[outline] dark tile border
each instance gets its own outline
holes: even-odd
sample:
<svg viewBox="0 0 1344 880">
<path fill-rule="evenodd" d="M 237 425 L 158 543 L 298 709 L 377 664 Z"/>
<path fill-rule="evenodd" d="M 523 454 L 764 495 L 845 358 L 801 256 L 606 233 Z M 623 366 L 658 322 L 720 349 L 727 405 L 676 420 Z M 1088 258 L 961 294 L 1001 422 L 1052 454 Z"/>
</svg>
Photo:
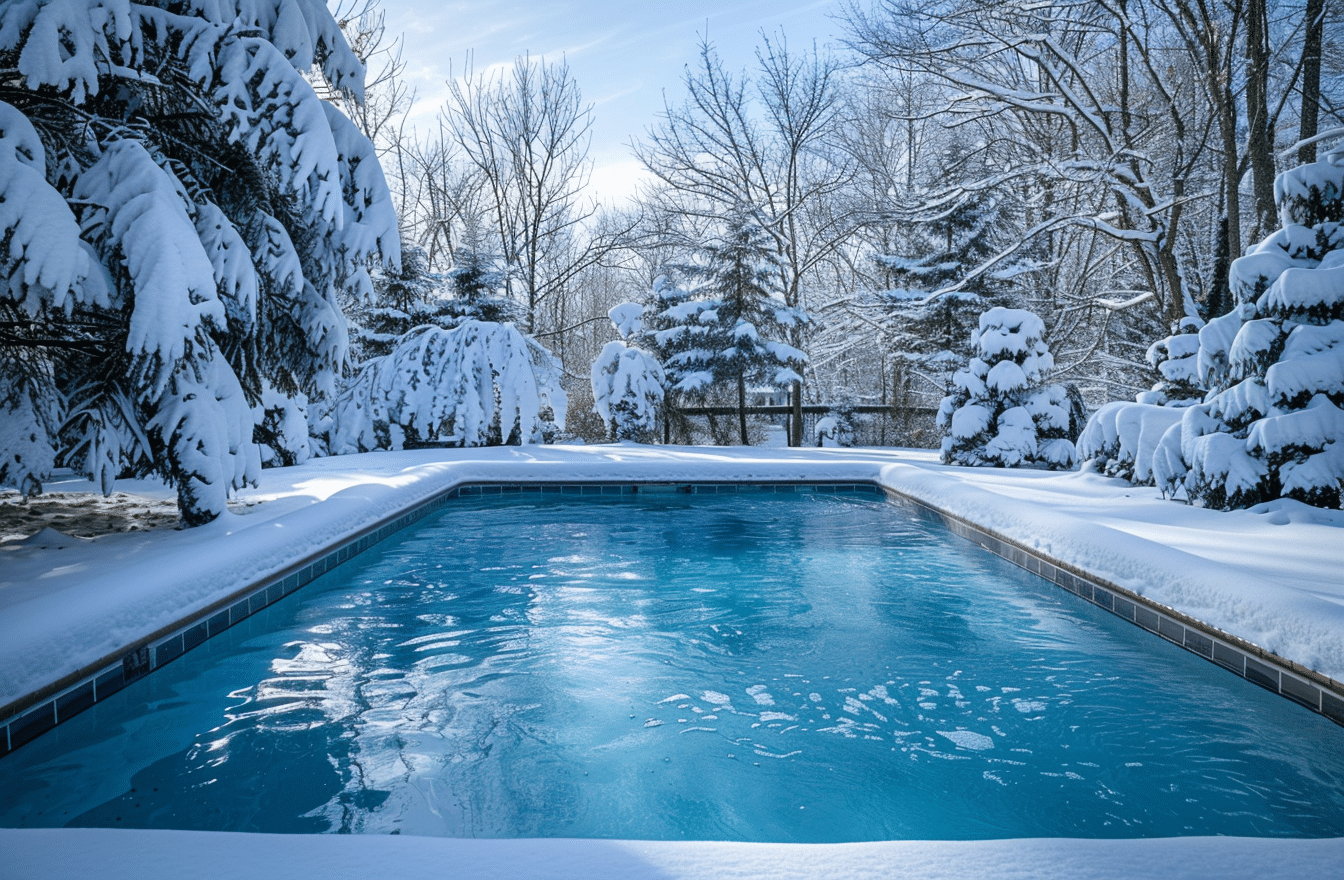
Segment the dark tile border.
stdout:
<svg viewBox="0 0 1344 880">
<path fill-rule="evenodd" d="M 1253 683 L 1293 701 L 1344 726 L 1344 684 L 1128 590 L 1025 547 L 959 517 L 891 489 L 885 489 L 889 501 L 912 509 L 943 523 L 950 531 L 1098 606 Z"/>
<path fill-rule="evenodd" d="M 747 484 L 687 482 L 621 482 L 549 483 L 462 483 L 374 524 L 256 585 L 249 586 L 51 685 L 0 708 L 0 758 L 125 687 L 129 683 L 161 667 L 394 534 L 457 499 L 515 496 L 620 498 L 638 495 L 775 494 L 868 495 L 883 498 L 883 490 L 874 483 L 809 481 Z"/>
</svg>

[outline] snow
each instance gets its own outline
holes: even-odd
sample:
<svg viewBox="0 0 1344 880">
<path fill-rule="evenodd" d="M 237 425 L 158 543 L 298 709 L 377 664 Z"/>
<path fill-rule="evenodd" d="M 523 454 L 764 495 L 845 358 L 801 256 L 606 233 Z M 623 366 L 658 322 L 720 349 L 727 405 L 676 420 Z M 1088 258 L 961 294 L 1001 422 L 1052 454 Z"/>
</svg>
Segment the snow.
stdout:
<svg viewBox="0 0 1344 880">
<path fill-rule="evenodd" d="M 1242 511 L 1218 512 L 1163 500 L 1155 488 L 1138 488 L 1096 473 L 944 467 L 926 450 L 657 447 L 625 443 L 607 446 L 504 447 L 383 452 L 315 459 L 299 466 L 263 470 L 259 486 L 238 491 L 229 511 L 210 524 L 189 530 L 156 529 L 83 539 L 61 537 L 59 524 L 25 540 L 40 524 L 0 532 L 0 704 L 31 692 L 251 583 L 300 562 L 326 546 L 464 481 L 688 481 L 875 480 L 1335 678 L 1344 678 L 1344 514 L 1283 499 Z M 1344 857 L 1344 841 L 1218 840 L 901 842 L 827 846 L 599 841 L 491 841 L 242 835 L 89 830 L 0 831 L 8 878 L 83 876 L 96 863 L 106 879 L 164 873 L 180 877 L 291 876 L 432 876 L 451 863 L 457 877 L 1070 877 L 1325 877 Z M 149 481 L 121 481 L 117 487 L 148 510 L 163 510 L 174 490 Z M 106 505 L 93 484 L 72 479 L 46 486 L 73 501 L 81 492 Z M 23 510 L 14 493 L 0 495 L 0 526 Z M 948 732 L 962 748 L 985 744 L 969 732 Z"/>
<path fill-rule="evenodd" d="M 1344 840 L 1288 840 L 1228 838 L 1173 838 L 1146 840 L 1025 840 L 946 842 L 911 841 L 815 845 L 597 840 L 457 840 L 396 836 L 311 836 L 82 829 L 78 830 L 0 830 L 8 880 L 83 880 L 94 863 L 102 880 L 139 880 L 146 876 L 169 876 L 186 880 L 233 880 L 238 877 L 401 879 L 407 877 L 451 877 L 457 880 L 590 880 L 596 878 L 663 880 L 770 878 L 774 880 L 914 880 L 1022 880 L 1057 877 L 1078 880 L 1132 880 L 1219 877 L 1228 880 L 1281 880 L 1332 876 L 1344 855 Z"/>
</svg>

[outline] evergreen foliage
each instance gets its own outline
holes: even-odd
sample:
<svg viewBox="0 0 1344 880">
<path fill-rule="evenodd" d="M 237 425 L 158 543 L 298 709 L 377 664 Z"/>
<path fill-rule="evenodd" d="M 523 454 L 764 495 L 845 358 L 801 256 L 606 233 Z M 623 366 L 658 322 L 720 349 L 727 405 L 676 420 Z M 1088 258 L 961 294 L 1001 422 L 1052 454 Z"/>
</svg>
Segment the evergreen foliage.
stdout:
<svg viewBox="0 0 1344 880">
<path fill-rule="evenodd" d="M 652 327 L 671 391 L 698 397 L 726 384 L 735 390 L 741 443 L 748 443 L 745 413 L 747 384 L 762 383 L 777 387 L 800 381 L 807 354 L 781 340 L 807 323 L 804 312 L 787 306 L 778 294 L 779 272 L 772 240 L 748 213 L 736 212 L 727 221 L 721 238 L 702 247 L 703 262 L 692 270 L 701 282 L 690 291 L 673 286 L 664 277 L 655 282 Z"/>
<path fill-rule="evenodd" d="M 622 339 L 607 343 L 592 366 L 591 379 L 595 410 L 608 428 L 611 438 L 618 441 L 651 442 L 656 438 L 658 413 L 664 398 L 665 373 L 655 356 L 634 344 L 643 338 L 642 307 L 635 303 L 624 303 L 609 310 L 609 316 Z"/>
<path fill-rule="evenodd" d="M 1063 386 L 1044 384 L 1054 361 L 1044 342 L 1045 324 L 1031 312 L 999 307 L 984 313 L 970 340 L 976 354 L 953 378 L 955 391 L 942 400 L 937 425 L 944 430 L 941 459 L 948 464 L 1007 467 L 1038 464 L 1054 469 L 1072 467 L 1075 456 L 1074 444 L 1068 439 L 1071 404 Z"/>
<path fill-rule="evenodd" d="M 337 400 L 332 438 L 333 451 L 339 454 L 433 444 L 460 447 L 515 445 L 548 442 L 564 422 L 566 398 L 558 380 L 558 364 L 550 353 L 511 325 L 466 319 L 449 330 L 432 324 L 421 326 L 402 336 L 389 354 L 366 361 Z"/>
<path fill-rule="evenodd" d="M 935 218 L 913 222 L 905 231 L 909 250 L 918 256 L 882 254 L 873 257 L 887 289 L 881 295 L 894 320 L 893 350 L 910 360 L 933 363 L 964 362 L 970 353 L 965 343 L 975 328 L 979 315 L 993 307 L 1007 305 L 1009 299 L 991 274 L 978 270 L 994 256 L 993 238 L 999 219 L 998 203 L 990 196 L 967 195 Z M 931 294 L 953 286 L 957 288 L 929 300 Z M 942 366 L 944 373 L 952 367 Z"/>
<path fill-rule="evenodd" d="M 67 465 L 93 478 L 109 493 L 117 476 L 157 474 L 176 486 L 182 520 L 193 526 L 222 513 L 229 490 L 256 479 L 261 462 L 257 428 L 271 447 L 305 455 L 308 426 L 294 415 L 330 400 L 347 355 L 347 325 L 336 303 L 342 288 L 367 285 L 366 262 L 397 255 L 397 223 L 381 170 L 368 141 L 333 106 L 319 100 L 305 75 L 358 98 L 364 72 L 325 5 L 315 0 L 235 0 L 219 3 L 136 2 L 128 0 L 11 0 L 0 6 L 0 66 L 5 85 L 0 110 L 0 419 L 0 483 L 34 495 L 54 466 Z"/>
<path fill-rule="evenodd" d="M 1203 403 L 1186 410 L 1180 423 L 1165 433 L 1152 463 L 1158 484 L 1169 495 L 1183 491 L 1192 504 L 1222 509 L 1242 508 L 1283 496 L 1321 507 L 1339 508 L 1344 477 L 1344 326 L 1344 149 L 1336 149 L 1320 161 L 1281 173 L 1274 188 L 1282 227 L 1231 265 L 1230 288 L 1238 306 L 1199 331 L 1198 372 L 1210 390 Z"/>
</svg>

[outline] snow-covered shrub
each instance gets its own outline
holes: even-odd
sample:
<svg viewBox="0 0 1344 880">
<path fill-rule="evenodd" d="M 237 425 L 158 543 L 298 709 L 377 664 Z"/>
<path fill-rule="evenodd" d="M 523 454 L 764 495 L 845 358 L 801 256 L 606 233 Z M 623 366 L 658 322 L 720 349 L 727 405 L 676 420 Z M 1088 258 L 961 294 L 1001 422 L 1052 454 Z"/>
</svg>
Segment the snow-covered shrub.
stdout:
<svg viewBox="0 0 1344 880">
<path fill-rule="evenodd" d="M 1164 433 L 1181 419 L 1182 409 L 1202 402 L 1205 385 L 1200 368 L 1201 330 L 1198 320 L 1187 318 L 1176 333 L 1152 344 L 1147 351 L 1147 358 L 1160 377 L 1149 391 L 1139 393 L 1133 403 L 1121 401 L 1105 404 L 1089 418 L 1076 443 L 1079 460 L 1091 461 L 1099 472 L 1140 485 L 1154 485 L 1153 456 Z"/>
<path fill-rule="evenodd" d="M 256 479 L 261 458 L 253 435 L 265 386 L 318 402 L 330 399 L 347 356 L 347 327 L 336 301 L 342 289 L 367 288 L 369 259 L 398 253 L 397 222 L 373 146 L 334 106 L 319 99 L 309 79 L 359 98 L 364 71 L 325 4 L 310 0 L 233 0 L 223 3 L 110 0 L 11 0 L 0 4 L 0 62 L 8 72 L 0 116 L 0 325 L 9 329 L 0 343 L 0 483 L 34 494 L 53 466 L 71 466 L 111 490 L 117 476 L 157 474 L 177 486 L 182 521 L 193 526 L 220 515 L 230 489 Z"/>
<path fill-rule="evenodd" d="M 1171 426 L 1180 422 L 1184 408 L 1117 401 L 1106 404 L 1097 410 L 1087 422 L 1077 443 L 1077 457 L 1083 461 L 1092 461 L 1099 472 L 1111 477 L 1118 477 L 1139 485 L 1153 485 L 1153 457 L 1162 437 Z"/>
<path fill-rule="evenodd" d="M 337 454 L 378 449 L 398 449 L 428 443 L 467 447 L 542 443 L 563 423 L 567 401 L 559 382 L 559 366 L 551 353 L 510 325 L 467 320 L 451 330 L 431 325 L 420 327 L 402 337 L 390 354 L 367 361 L 337 399 L 331 445 Z"/>
<path fill-rule="evenodd" d="M 658 408 L 664 397 L 663 383 L 665 379 L 661 366 L 653 356 L 639 348 L 629 347 L 620 340 L 607 343 L 592 367 L 592 383 L 595 409 L 609 427 L 613 440 L 649 442 L 656 436 Z"/>
<path fill-rule="evenodd" d="M 1344 464 L 1344 314 L 1344 148 L 1336 148 L 1322 161 L 1283 172 L 1274 185 L 1283 227 L 1233 264 L 1229 284 L 1238 304 L 1230 314 L 1210 322 L 1200 333 L 1199 371 L 1211 389 L 1204 402 L 1185 411 L 1180 423 L 1167 431 L 1153 460 L 1158 485 L 1169 495 L 1183 490 L 1190 503 L 1222 509 L 1240 508 L 1284 496 L 1321 507 L 1340 507 Z"/>
<path fill-rule="evenodd" d="M 956 391 L 942 399 L 937 424 L 944 432 L 941 459 L 946 464 L 1011 467 L 1026 464 L 1042 464 L 1052 468 L 1068 468 L 1074 463 L 1075 449 L 1069 438 L 1070 404 L 1066 390 L 1058 384 L 1045 385 L 1046 376 L 1053 367 L 1053 359 L 1044 342 L 1045 327 L 1039 317 L 1025 310 L 994 308 L 982 314 L 971 339 L 976 356 L 952 377 Z"/>
<path fill-rule="evenodd" d="M 650 442 L 656 437 L 658 410 L 664 398 L 665 373 L 655 356 L 631 343 L 642 335 L 642 307 L 635 303 L 623 303 L 610 310 L 608 314 L 623 340 L 608 342 L 592 366 L 591 380 L 595 409 L 607 426 L 612 438 L 621 441 Z"/>
<path fill-rule="evenodd" d="M 817 447 L 851 447 L 856 443 L 857 427 L 853 399 L 842 399 L 829 409 L 827 415 L 817 421 L 814 430 Z"/>
</svg>

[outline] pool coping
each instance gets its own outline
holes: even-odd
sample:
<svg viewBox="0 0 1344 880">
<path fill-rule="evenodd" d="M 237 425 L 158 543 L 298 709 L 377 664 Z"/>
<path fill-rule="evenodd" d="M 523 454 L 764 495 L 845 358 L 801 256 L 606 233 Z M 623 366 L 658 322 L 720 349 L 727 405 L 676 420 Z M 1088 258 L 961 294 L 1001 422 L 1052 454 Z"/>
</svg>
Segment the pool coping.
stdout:
<svg viewBox="0 0 1344 880">
<path fill-rule="evenodd" d="M 873 494 L 939 519 L 953 533 L 1081 598 L 1255 684 L 1344 726 L 1344 684 L 1090 573 L 1026 547 L 996 532 L 883 484 L 880 480 L 711 480 L 701 481 L 623 480 L 489 481 L 465 479 L 349 534 L 277 572 L 244 587 L 41 688 L 0 707 L 0 759 L 151 672 L 251 616 L 415 522 L 460 498 L 499 496 L 616 497 L 644 494 Z"/>
</svg>

